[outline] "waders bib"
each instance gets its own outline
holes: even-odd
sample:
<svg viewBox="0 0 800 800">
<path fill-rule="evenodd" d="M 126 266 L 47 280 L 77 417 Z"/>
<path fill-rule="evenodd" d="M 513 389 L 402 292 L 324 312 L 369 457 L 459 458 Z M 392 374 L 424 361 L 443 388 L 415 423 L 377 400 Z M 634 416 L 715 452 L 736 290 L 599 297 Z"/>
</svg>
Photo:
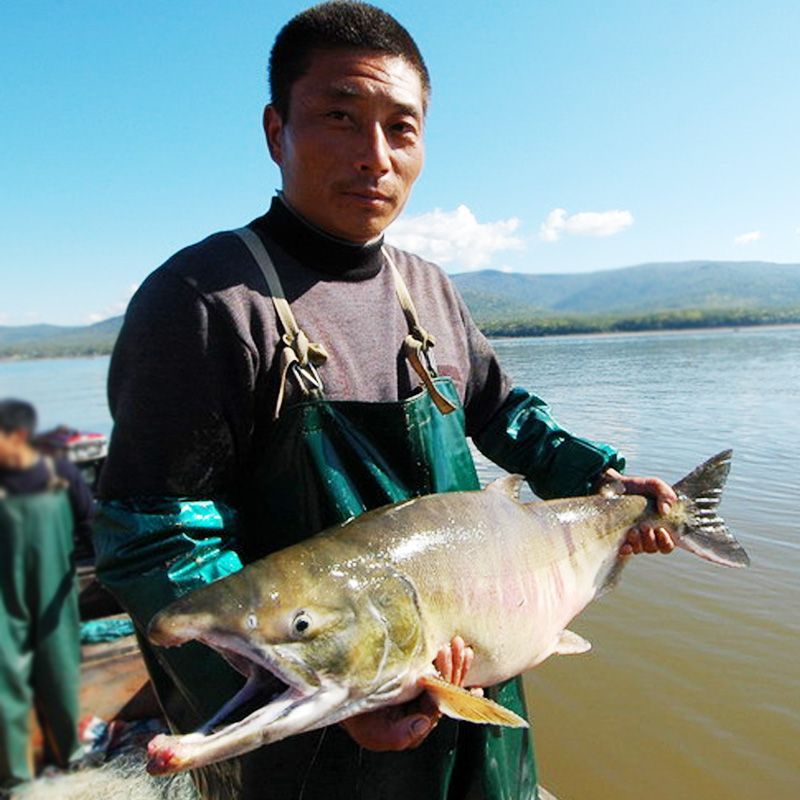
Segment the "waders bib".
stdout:
<svg viewBox="0 0 800 800">
<path fill-rule="evenodd" d="M 429 360 L 433 337 L 423 330 L 399 272 L 385 253 L 409 327 L 404 351 L 424 384 L 412 397 L 396 402 L 329 401 L 325 399 L 320 355 L 325 349 L 306 342 L 289 308 L 261 240 L 246 229 L 240 233 L 264 272 L 283 328 L 284 362 L 303 390 L 306 400 L 280 411 L 266 457 L 256 472 L 245 524 L 248 531 L 270 531 L 267 537 L 248 536 L 248 541 L 272 551 L 304 539 L 325 528 L 376 507 L 425 494 L 481 488 L 464 432 L 464 413 L 450 378 L 436 378 Z M 529 800 L 536 797 L 536 780 L 530 732 L 460 723 L 444 718 L 419 748 L 398 753 L 376 753 L 360 749 L 339 726 L 294 737 L 260 750 L 251 769 L 261 777 L 259 785 L 275 787 L 275 798 L 301 797 L 310 800 L 400 798 L 435 800 L 481 797 L 490 800 Z M 525 716 L 520 681 L 511 681 L 489 694 Z M 246 553 L 248 562 L 265 552 Z"/>
<path fill-rule="evenodd" d="M 238 569 L 240 557 L 245 564 L 372 508 L 428 493 L 480 489 L 464 430 L 464 413 L 450 378 L 436 377 L 430 356 L 433 339 L 420 325 L 410 297 L 387 253 L 388 267 L 394 271 L 398 298 L 410 325 L 404 351 L 424 385 L 409 398 L 395 402 L 329 401 L 324 396 L 324 369 L 317 370 L 329 356 L 323 347 L 309 342 L 297 325 L 263 243 L 247 228 L 238 231 L 265 275 L 282 328 L 281 387 L 275 408 L 273 433 L 253 477 L 246 504 L 239 511 L 238 525 L 245 533 L 235 545 L 224 537 L 231 521 L 222 503 L 156 501 L 150 508 L 116 500 L 106 504 L 95 534 L 99 574 L 144 629 L 151 616 L 174 597 Z M 531 731 L 458 723 L 444 717 L 419 748 L 398 753 L 376 753 L 361 749 L 339 725 L 291 737 L 233 759 L 194 772 L 204 798 L 225 800 L 535 800 L 537 793 Z M 195 642 L 167 651 L 141 643 L 158 695 L 174 728 L 187 733 L 209 718 L 243 682 L 217 655 Z M 521 682 L 517 678 L 486 693 L 526 717 Z M 287 380 L 297 380 L 303 393 L 300 402 L 283 406 L 283 389 Z"/>
<path fill-rule="evenodd" d="M 57 488 L 26 495 L 0 495 L 0 640 L 3 649 L 0 667 L 0 790 L 32 779 L 30 714 L 35 702 L 43 729 L 46 760 L 65 767 L 80 750 L 77 730 L 80 670 L 79 615 L 73 556 L 73 516 L 64 485 Z"/>
</svg>

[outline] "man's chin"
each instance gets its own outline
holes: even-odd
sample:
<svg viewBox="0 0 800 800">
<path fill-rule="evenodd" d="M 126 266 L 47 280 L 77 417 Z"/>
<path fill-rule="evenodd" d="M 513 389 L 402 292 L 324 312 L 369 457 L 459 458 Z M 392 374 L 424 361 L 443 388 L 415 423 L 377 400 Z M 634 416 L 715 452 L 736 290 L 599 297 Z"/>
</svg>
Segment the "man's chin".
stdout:
<svg viewBox="0 0 800 800">
<path fill-rule="evenodd" d="M 397 215 L 392 208 L 392 213 L 380 212 L 376 210 L 371 213 L 367 210 L 362 209 L 360 213 L 353 213 L 345 220 L 340 220 L 335 230 L 331 229 L 326 232 L 340 239 L 355 244 L 366 244 L 380 237 L 388 226 L 393 222 Z"/>
</svg>

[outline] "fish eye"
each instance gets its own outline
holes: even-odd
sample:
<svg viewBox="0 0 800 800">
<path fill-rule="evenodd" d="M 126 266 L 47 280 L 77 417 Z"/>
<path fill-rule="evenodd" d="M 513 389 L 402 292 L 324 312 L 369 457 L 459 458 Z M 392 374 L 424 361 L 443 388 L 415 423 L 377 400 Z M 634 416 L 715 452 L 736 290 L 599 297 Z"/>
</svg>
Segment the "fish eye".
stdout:
<svg viewBox="0 0 800 800">
<path fill-rule="evenodd" d="M 312 622 L 310 615 L 306 611 L 302 610 L 297 612 L 292 622 L 292 630 L 295 635 L 302 636 L 307 633 L 311 626 Z"/>
<path fill-rule="evenodd" d="M 249 630 L 253 630 L 257 628 L 258 624 L 258 617 L 252 613 L 247 616 L 246 621 L 246 625 Z"/>
</svg>

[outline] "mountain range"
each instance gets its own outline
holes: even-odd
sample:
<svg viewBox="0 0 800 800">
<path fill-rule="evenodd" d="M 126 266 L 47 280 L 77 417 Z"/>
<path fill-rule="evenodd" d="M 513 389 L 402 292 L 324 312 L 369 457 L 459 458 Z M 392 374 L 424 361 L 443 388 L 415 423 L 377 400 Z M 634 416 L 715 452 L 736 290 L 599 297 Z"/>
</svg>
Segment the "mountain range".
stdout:
<svg viewBox="0 0 800 800">
<path fill-rule="evenodd" d="M 492 335 L 600 330 L 595 321 L 602 318 L 606 329 L 622 330 L 665 326 L 658 321 L 670 317 L 677 328 L 692 316 L 708 325 L 784 321 L 800 322 L 800 264 L 778 264 L 766 262 L 695 261 L 678 263 L 655 263 L 588 273 L 556 274 L 513 273 L 488 270 L 458 274 L 452 277 L 477 323 Z M 0 358 L 109 354 L 124 317 L 116 317 L 88 326 L 0 326 Z M 553 326 L 553 320 L 569 320 L 568 326 Z"/>
<path fill-rule="evenodd" d="M 489 270 L 456 275 L 453 279 L 476 320 L 480 323 L 495 319 L 531 317 L 551 317 L 555 315 L 602 315 L 625 316 L 680 311 L 728 311 L 800 307 L 800 264 L 778 264 L 763 262 L 727 262 L 694 261 L 679 263 L 654 263 L 618 269 L 578 274 L 537 274 L 507 273 Z"/>
</svg>

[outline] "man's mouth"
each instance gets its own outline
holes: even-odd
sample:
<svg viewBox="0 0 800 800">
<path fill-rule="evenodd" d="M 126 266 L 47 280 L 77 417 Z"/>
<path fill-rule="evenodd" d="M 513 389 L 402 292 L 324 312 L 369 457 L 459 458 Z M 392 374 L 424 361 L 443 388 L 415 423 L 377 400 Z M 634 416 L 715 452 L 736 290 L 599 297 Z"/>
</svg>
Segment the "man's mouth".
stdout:
<svg viewBox="0 0 800 800">
<path fill-rule="evenodd" d="M 345 191 L 345 195 L 351 197 L 360 202 L 377 205 L 390 204 L 394 202 L 392 195 L 377 190 L 367 189 L 350 189 Z"/>
</svg>

